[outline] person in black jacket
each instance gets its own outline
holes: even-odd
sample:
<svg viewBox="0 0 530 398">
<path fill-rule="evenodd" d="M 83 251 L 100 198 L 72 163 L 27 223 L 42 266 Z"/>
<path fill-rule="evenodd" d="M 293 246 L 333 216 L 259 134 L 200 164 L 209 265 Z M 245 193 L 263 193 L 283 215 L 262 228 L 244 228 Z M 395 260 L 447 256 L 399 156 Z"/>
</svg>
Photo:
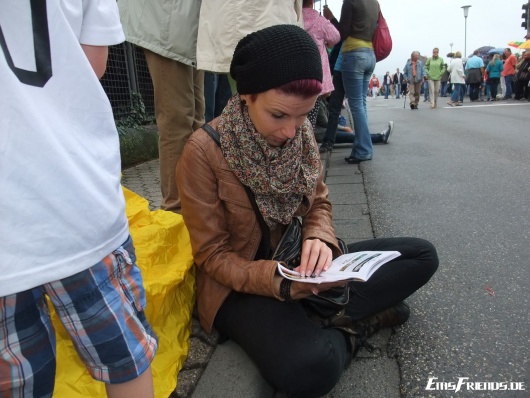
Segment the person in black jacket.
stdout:
<svg viewBox="0 0 530 398">
<path fill-rule="evenodd" d="M 396 72 L 393 76 L 393 81 L 396 99 L 399 99 L 401 94 L 403 93 L 403 89 L 404 85 L 406 88 L 406 83 L 405 85 L 403 84 L 404 78 L 403 80 L 403 75 L 399 70 L 397 67 Z"/>
<path fill-rule="evenodd" d="M 514 99 L 519 100 L 526 100 L 530 101 L 530 89 L 529 85 L 530 75 L 530 51 L 526 51 L 523 55 L 523 61 L 519 67 L 516 75 L 515 88 L 515 95 Z"/>
</svg>

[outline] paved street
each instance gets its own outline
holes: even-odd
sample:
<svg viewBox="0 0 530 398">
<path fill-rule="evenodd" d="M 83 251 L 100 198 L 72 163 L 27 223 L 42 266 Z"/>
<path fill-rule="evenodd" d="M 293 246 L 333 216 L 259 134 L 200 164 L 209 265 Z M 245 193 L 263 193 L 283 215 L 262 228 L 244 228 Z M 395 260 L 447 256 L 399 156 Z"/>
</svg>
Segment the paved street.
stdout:
<svg viewBox="0 0 530 398">
<path fill-rule="evenodd" d="M 409 300 L 414 310 L 410 322 L 398 332 L 392 342 L 392 351 L 397 355 L 402 379 L 401 392 L 404 397 L 436 396 L 443 397 L 454 396 L 454 391 L 425 391 L 429 377 L 438 377 L 436 381 L 457 382 L 459 377 L 470 377 L 465 381 L 486 382 L 525 382 L 526 392 L 459 392 L 458 396 L 487 397 L 491 396 L 530 397 L 530 302 L 530 229 L 530 104 L 514 101 L 491 103 L 466 103 L 460 108 L 450 108 L 442 100 L 440 109 L 430 110 L 424 102 L 416 112 L 404 107 L 402 100 L 378 100 L 370 103 L 369 121 L 372 125 L 382 119 L 394 119 L 396 127 L 392 142 L 377 152 L 374 161 L 362 165 L 372 222 L 376 237 L 413 235 L 430 239 L 439 250 L 440 268 L 427 289 L 423 289 Z"/>
</svg>

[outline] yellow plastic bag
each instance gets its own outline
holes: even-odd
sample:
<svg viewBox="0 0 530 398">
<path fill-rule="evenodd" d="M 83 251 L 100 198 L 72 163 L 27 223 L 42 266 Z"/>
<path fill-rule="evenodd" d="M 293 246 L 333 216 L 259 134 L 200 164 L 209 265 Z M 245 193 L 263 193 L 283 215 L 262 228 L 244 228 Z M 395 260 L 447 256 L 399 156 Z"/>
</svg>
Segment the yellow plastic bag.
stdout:
<svg viewBox="0 0 530 398">
<path fill-rule="evenodd" d="M 123 187 L 126 200 L 126 211 L 137 256 L 137 263 L 141 268 L 147 298 L 146 316 L 159 338 L 158 350 L 152 365 L 156 398 L 168 398 L 177 385 L 177 376 L 188 353 L 191 328 L 191 315 L 195 296 L 195 280 L 192 268 L 193 262 L 189 234 L 180 215 L 162 210 L 150 211 L 147 200 Z M 57 334 L 57 371 L 54 398 L 71 398 L 106 397 L 104 383 L 93 381 L 78 356 L 66 332 L 54 312 L 51 317 Z"/>
</svg>

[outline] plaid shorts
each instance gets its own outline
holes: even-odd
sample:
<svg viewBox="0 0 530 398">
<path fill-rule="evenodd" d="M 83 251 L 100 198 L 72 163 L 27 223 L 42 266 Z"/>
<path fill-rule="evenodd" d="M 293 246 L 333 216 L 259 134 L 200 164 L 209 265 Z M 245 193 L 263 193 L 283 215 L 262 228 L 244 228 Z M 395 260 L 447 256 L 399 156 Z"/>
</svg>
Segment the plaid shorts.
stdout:
<svg viewBox="0 0 530 398">
<path fill-rule="evenodd" d="M 74 344 L 75 348 L 94 379 L 108 383 L 121 383 L 134 379 L 149 367 L 157 348 L 157 338 L 144 316 L 145 297 L 140 270 L 135 263 L 134 248 L 130 237 L 123 245 L 94 266 L 70 277 L 43 285 L 27 291 L 0 298 L 0 396 L 29 397 L 52 397 L 55 375 L 55 336 L 50 318 L 45 296 L 48 296 Z"/>
</svg>

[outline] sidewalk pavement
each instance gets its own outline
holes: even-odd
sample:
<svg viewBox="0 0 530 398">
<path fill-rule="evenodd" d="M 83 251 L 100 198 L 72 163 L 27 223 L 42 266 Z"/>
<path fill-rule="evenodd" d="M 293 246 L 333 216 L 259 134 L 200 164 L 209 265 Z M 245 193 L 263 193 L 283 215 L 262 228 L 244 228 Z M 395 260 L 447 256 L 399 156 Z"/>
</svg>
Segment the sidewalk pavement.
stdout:
<svg viewBox="0 0 530 398">
<path fill-rule="evenodd" d="M 188 358 L 178 376 L 178 385 L 171 398 L 216 398 L 247 397 L 280 398 L 285 396 L 275 392 L 262 378 L 254 365 L 240 348 L 230 340 L 217 346 L 217 334 L 207 335 L 202 329 L 194 315 Z M 333 206 L 333 219 L 337 235 L 347 243 L 374 238 L 361 166 L 348 164 L 343 159 L 350 155 L 351 145 L 337 145 L 331 154 L 322 155 L 325 169 L 325 179 L 330 191 L 330 200 Z M 389 350 L 389 344 L 392 332 L 384 329 L 369 340 L 375 349 L 372 353 L 362 349 L 352 364 L 344 373 L 340 381 L 328 397 L 338 398 L 358 396 L 366 398 L 378 397 L 399 398 L 400 375 L 398 363 Z M 158 208 L 161 198 L 159 184 L 159 160 L 153 160 L 123 171 L 122 184 L 148 200 L 152 209 Z"/>
</svg>

